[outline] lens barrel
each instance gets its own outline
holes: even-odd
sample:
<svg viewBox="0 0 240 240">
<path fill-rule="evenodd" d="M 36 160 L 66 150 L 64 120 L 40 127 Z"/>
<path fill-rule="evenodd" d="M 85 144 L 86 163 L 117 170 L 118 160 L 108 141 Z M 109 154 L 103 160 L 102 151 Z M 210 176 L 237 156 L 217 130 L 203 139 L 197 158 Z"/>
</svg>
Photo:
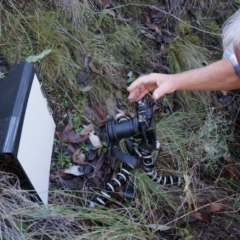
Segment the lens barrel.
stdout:
<svg viewBox="0 0 240 240">
<path fill-rule="evenodd" d="M 106 129 L 109 139 L 110 142 L 113 142 L 118 143 L 121 139 L 126 138 L 128 138 L 138 133 L 139 133 L 138 125 L 138 121 L 136 117 L 134 117 L 129 120 L 120 122 L 109 121 L 106 125 Z"/>
</svg>

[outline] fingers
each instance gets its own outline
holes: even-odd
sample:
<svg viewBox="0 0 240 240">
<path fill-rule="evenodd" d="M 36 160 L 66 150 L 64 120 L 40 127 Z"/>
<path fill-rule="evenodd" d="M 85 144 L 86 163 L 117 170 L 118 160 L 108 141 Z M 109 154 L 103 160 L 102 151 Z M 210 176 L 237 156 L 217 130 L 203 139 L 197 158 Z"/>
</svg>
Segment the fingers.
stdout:
<svg viewBox="0 0 240 240">
<path fill-rule="evenodd" d="M 135 89 L 131 92 L 130 93 L 128 98 L 130 102 L 135 102 L 139 100 L 145 96 L 148 92 L 148 90 L 144 89 L 142 90 L 138 88 L 136 89 Z"/>
<path fill-rule="evenodd" d="M 147 93 L 154 91 L 153 94 L 153 99 L 156 100 L 165 95 L 166 94 L 171 93 L 177 90 L 178 89 L 178 85 L 177 84 L 176 79 L 173 78 L 173 75 L 159 74 L 154 73 L 140 77 L 130 85 L 127 89 L 130 93 L 128 98 L 131 102 L 135 102 L 139 100 L 144 97 Z"/>
<path fill-rule="evenodd" d="M 163 83 L 162 85 L 161 85 L 154 91 L 152 96 L 154 100 L 156 100 L 163 96 L 167 93 L 169 92 L 165 89 L 165 87 Z"/>
<path fill-rule="evenodd" d="M 140 77 L 132 83 L 131 84 L 127 89 L 127 91 L 131 92 L 132 91 L 136 88 L 137 88 L 142 85 L 143 77 Z"/>
<path fill-rule="evenodd" d="M 132 102 L 136 102 L 149 92 L 155 89 L 157 85 L 156 86 L 156 81 L 154 77 L 153 78 L 154 74 L 148 74 L 150 75 L 145 75 L 140 77 L 131 84 L 127 89 L 130 93 L 128 99 Z"/>
</svg>

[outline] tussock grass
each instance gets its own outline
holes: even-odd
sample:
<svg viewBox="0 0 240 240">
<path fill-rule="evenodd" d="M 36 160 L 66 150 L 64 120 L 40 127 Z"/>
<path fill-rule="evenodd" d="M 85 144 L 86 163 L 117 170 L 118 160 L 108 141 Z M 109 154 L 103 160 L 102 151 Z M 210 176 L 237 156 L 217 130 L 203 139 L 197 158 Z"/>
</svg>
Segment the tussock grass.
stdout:
<svg viewBox="0 0 240 240">
<path fill-rule="evenodd" d="M 81 2 L 72 0 L 70 5 L 65 1 L 53 1 L 50 5 L 39 2 L 33 2 L 29 4 L 21 11 L 15 1 L 8 1 L 8 4 L 3 4 L 1 8 L 1 18 L 2 20 L 0 41 L 7 43 L 1 50 L 10 65 L 23 60 L 30 55 L 37 54 L 46 49 L 52 49 L 51 54 L 36 65 L 41 80 L 46 84 L 50 91 L 56 92 L 56 88 L 59 84 L 64 90 L 69 89 L 78 94 L 81 95 L 76 79 L 80 72 L 89 72 L 89 82 L 98 82 L 96 87 L 108 91 L 110 87 L 109 82 L 119 88 L 126 87 L 126 72 L 124 71 L 126 64 L 131 64 L 132 67 L 141 65 L 140 57 L 147 48 L 139 37 L 138 27 L 128 24 L 123 21 L 114 21 L 112 16 L 103 11 L 97 11 L 91 7 L 87 1 Z M 90 54 L 90 58 L 95 66 L 102 74 L 95 74 L 89 67 L 86 56 Z"/>
<path fill-rule="evenodd" d="M 50 239 L 58 238 L 59 239 L 96 239 L 100 238 L 115 239 L 149 239 L 154 238 L 154 235 L 148 226 L 144 216 L 137 208 L 129 206 L 123 206 L 117 210 L 106 208 L 90 208 L 79 205 L 73 204 L 75 200 L 81 200 L 70 193 L 65 193 L 62 191 L 56 191 L 50 192 L 50 204 L 46 206 L 39 204 L 37 200 L 33 201 L 33 196 L 27 192 L 20 189 L 19 183 L 16 177 L 7 173 L 0 172 L 1 192 L 1 219 L 0 223 L 1 235 L 0 239 L 31 239 L 47 237 Z M 64 202 L 60 203 L 59 198 L 63 198 Z M 58 199 L 55 203 L 53 199 Z"/>
<path fill-rule="evenodd" d="M 199 51 L 196 46 L 192 46 L 189 42 L 189 44 L 185 43 L 186 44 L 179 42 L 181 43 L 177 43 L 169 45 L 168 50 L 168 60 L 170 67 L 171 72 L 174 73 L 182 72 L 182 71 L 200 67 L 207 63 L 205 56 L 204 51 L 207 52 L 203 48 L 199 48 Z"/>
</svg>

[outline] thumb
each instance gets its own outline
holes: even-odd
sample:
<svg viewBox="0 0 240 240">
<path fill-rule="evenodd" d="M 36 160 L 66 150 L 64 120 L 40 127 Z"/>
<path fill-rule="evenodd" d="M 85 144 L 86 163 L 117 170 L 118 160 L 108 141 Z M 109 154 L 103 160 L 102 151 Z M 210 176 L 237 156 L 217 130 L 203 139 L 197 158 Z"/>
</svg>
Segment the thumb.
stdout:
<svg viewBox="0 0 240 240">
<path fill-rule="evenodd" d="M 153 93 L 153 99 L 156 100 L 163 96 L 165 94 L 160 87 L 156 89 Z"/>
</svg>

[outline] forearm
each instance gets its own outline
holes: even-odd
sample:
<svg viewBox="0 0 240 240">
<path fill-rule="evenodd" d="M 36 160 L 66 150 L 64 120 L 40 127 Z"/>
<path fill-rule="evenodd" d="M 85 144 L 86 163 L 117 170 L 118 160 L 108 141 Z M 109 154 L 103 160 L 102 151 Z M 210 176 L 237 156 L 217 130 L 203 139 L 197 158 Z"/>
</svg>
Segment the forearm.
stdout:
<svg viewBox="0 0 240 240">
<path fill-rule="evenodd" d="M 205 67 L 200 68 L 173 75 L 172 74 L 172 78 L 176 85 L 176 90 L 207 90 L 211 91 L 218 90 L 231 90 L 240 88 L 240 77 L 236 73 L 231 63 L 228 59 L 224 59 L 209 65 Z"/>
</svg>

